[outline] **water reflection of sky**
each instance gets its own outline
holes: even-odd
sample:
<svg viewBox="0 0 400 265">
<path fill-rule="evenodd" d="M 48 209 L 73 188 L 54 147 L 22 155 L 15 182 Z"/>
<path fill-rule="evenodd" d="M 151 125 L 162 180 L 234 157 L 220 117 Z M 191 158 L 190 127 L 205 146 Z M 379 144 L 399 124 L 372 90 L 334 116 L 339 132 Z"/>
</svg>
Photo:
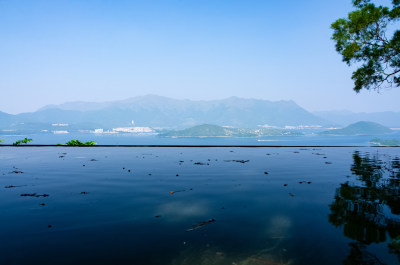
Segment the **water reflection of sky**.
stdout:
<svg viewBox="0 0 400 265">
<path fill-rule="evenodd" d="M 0 212 L 0 237 L 8 239 L 0 242 L 0 264 L 199 264 L 347 264 L 399 264 L 399 253 L 392 245 L 400 234 L 399 219 L 399 148 L 94 148 L 36 147 L 22 148 L 0 147 Z M 45 194 L 49 197 L 34 197 Z"/>
</svg>

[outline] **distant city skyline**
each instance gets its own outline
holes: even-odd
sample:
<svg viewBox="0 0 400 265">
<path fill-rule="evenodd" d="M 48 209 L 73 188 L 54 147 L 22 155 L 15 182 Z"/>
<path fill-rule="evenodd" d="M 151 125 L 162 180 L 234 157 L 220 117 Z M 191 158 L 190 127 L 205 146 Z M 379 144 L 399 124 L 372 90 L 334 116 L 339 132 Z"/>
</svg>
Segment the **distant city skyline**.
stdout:
<svg viewBox="0 0 400 265">
<path fill-rule="evenodd" d="M 178 99 L 204 100 L 223 99 L 231 96 L 272 100 L 292 100 L 308 111 L 337 110 L 348 110 L 356 112 L 400 111 L 400 87 L 380 91 L 362 91 L 358 95 L 353 91 L 352 68 L 341 61 L 341 56 L 335 51 L 330 24 L 352 10 L 351 0 L 308 0 L 302 1 L 288 0 L 271 2 L 259 0 L 243 1 L 181 1 L 177 0 L 165 1 L 66 1 L 62 0 L 56 1 L 10 1 L 0 0 L 0 111 L 13 114 L 34 111 L 46 105 L 76 101 L 99 102 L 117 100 L 152 94 Z M 375 1 L 388 6 L 390 1 Z"/>
</svg>

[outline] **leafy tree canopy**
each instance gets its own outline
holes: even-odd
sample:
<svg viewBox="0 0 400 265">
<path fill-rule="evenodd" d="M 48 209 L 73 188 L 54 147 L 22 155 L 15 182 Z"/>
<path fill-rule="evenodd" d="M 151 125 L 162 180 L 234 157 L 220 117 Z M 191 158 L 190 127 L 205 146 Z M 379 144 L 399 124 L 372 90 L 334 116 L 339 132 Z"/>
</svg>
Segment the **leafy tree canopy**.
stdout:
<svg viewBox="0 0 400 265">
<path fill-rule="evenodd" d="M 332 38 L 336 44 L 336 49 L 343 57 L 343 61 L 350 65 L 357 63 L 361 64 L 352 76 L 355 85 L 354 89 L 357 93 L 362 89 L 373 89 L 378 90 L 385 87 L 400 87 L 400 30 L 395 29 L 399 26 L 395 23 L 400 19 L 400 0 L 392 0 L 392 8 L 381 6 L 377 6 L 369 0 L 353 0 L 353 4 L 357 9 L 349 13 L 347 18 L 342 18 L 335 21 L 331 26 L 334 31 Z"/>
</svg>

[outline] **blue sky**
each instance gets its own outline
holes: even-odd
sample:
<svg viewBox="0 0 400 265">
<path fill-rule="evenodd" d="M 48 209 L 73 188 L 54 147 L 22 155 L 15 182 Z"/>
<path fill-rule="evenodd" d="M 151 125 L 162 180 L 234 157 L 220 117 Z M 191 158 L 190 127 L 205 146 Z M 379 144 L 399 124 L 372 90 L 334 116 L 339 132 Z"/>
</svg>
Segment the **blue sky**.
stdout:
<svg viewBox="0 0 400 265">
<path fill-rule="evenodd" d="M 341 56 L 335 51 L 330 24 L 339 17 L 345 17 L 352 8 L 350 0 L 299 0 L 263 1 L 207 0 L 195 1 L 171 0 L 157 1 L 91 0 L 79 1 L 0 0 L 0 111 L 11 113 L 33 111 L 45 105 L 79 100 L 96 102 L 121 99 L 142 95 L 153 94 L 181 99 L 205 100 L 226 98 L 232 96 L 273 100 L 293 100 L 308 110 L 336 110 L 346 109 L 358 112 L 390 111 L 400 111 L 400 87 L 382 91 L 362 91 L 359 95 L 352 91 L 351 69 L 341 61 Z"/>
</svg>

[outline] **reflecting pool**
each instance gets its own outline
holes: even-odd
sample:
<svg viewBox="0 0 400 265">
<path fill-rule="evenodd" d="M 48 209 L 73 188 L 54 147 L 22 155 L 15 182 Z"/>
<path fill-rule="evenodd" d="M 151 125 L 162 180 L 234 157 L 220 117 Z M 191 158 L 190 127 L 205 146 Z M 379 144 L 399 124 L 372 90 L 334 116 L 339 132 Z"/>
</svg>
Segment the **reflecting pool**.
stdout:
<svg viewBox="0 0 400 265">
<path fill-rule="evenodd" d="M 0 264 L 133 264 L 192 265 L 225 264 L 229 265 L 330 264 L 400 264 L 400 148 L 349 147 L 303 148 L 288 147 L 220 148 L 189 148 L 157 147 L 152 148 L 92 147 L 0 147 Z"/>
</svg>

